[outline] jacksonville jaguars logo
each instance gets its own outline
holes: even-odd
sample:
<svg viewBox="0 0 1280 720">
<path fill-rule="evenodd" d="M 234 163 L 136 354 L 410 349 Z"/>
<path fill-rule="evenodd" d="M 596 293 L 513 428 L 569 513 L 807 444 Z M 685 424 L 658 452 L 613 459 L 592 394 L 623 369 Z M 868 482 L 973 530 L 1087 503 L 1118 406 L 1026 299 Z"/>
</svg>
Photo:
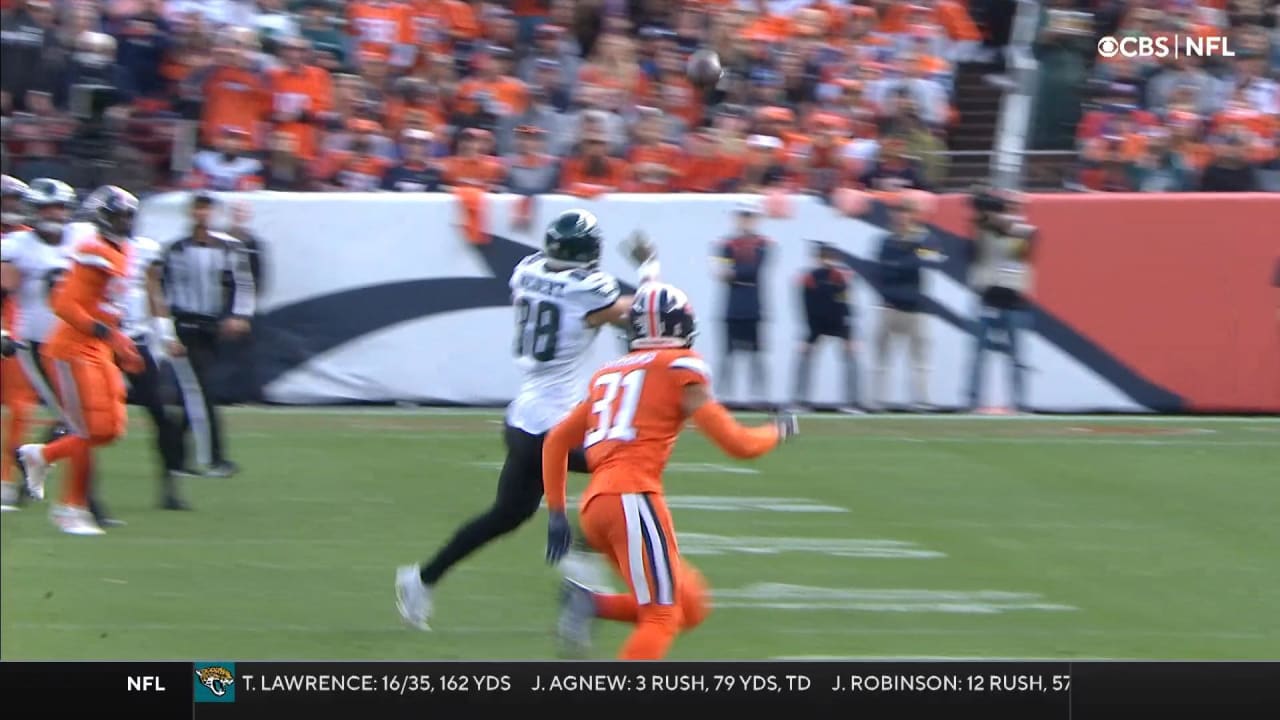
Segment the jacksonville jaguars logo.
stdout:
<svg viewBox="0 0 1280 720">
<path fill-rule="evenodd" d="M 223 666 L 210 666 L 196 670 L 195 675 L 200 684 L 207 688 L 214 696 L 219 697 L 226 695 L 228 688 L 234 687 L 235 679 L 231 672 Z"/>
</svg>

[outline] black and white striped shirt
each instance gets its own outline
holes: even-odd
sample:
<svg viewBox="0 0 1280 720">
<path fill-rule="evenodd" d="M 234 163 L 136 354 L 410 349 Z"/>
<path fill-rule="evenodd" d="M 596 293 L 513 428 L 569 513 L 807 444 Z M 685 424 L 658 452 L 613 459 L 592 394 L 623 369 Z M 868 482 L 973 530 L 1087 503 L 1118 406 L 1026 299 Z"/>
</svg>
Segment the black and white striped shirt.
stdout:
<svg viewBox="0 0 1280 720">
<path fill-rule="evenodd" d="M 255 287 L 249 264 L 249 258 L 241 243 L 230 235 L 212 231 L 202 243 L 190 236 L 173 242 L 165 251 L 163 279 L 166 298 L 175 319 L 186 317 L 219 318 L 225 315 L 248 317 L 254 315 Z"/>
</svg>

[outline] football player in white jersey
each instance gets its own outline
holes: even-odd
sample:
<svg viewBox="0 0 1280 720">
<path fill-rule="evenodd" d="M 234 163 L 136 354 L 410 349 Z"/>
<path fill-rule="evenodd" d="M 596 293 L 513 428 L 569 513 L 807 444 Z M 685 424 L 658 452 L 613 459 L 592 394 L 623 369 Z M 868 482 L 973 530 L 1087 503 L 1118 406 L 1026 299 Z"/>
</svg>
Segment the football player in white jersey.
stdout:
<svg viewBox="0 0 1280 720">
<path fill-rule="evenodd" d="M 516 529 L 536 513 L 542 498 L 542 445 L 544 437 L 581 400 L 585 392 L 582 367 L 592 342 L 605 324 L 625 325 L 632 297 L 623 295 L 616 278 L 599 268 L 603 235 L 595 216 L 584 210 L 570 210 L 558 216 L 546 230 L 543 251 L 526 257 L 516 267 L 509 281 L 516 317 L 514 350 L 523 378 L 518 396 L 507 408 L 504 432 L 507 455 L 499 477 L 496 499 L 486 511 L 466 522 L 427 564 L 398 567 L 396 575 L 397 606 L 406 624 L 428 630 L 434 587 L 450 568 L 489 542 Z M 641 264 L 641 279 L 657 276 L 657 261 L 647 241 L 633 243 L 632 258 Z M 571 455 L 570 470 L 588 472 L 584 454 L 579 449 Z"/>
<path fill-rule="evenodd" d="M 166 413 L 166 398 L 176 395 L 176 390 L 165 392 L 170 387 L 161 369 L 166 359 L 184 356 L 185 349 L 179 340 L 160 283 L 163 248 L 155 239 L 130 234 L 126 306 L 121 330 L 133 340 L 144 362 L 143 372 L 128 375 L 128 403 L 145 409 L 152 420 L 157 450 L 161 463 L 159 508 L 170 510 L 190 510 L 178 489 L 178 477 L 189 474 L 183 467 L 183 428 Z M 93 237 L 105 223 L 113 223 L 112 228 L 119 229 L 122 219 L 103 216 L 103 198 L 117 190 L 110 185 L 91 193 L 82 206 L 88 221 L 71 224 L 67 233 L 72 244 Z M 128 232 L 132 233 L 132 223 L 129 219 Z"/>
<path fill-rule="evenodd" d="M 4 421 L 4 444 L 0 456 L 0 510 L 6 512 L 16 510 L 21 488 L 14 480 L 14 471 L 17 466 L 15 452 L 24 440 L 31 412 L 36 400 L 15 357 L 20 344 L 11 333 L 12 320 L 16 319 L 16 294 L 10 298 L 9 287 L 0 287 L 0 406 L 7 412 Z M 0 242 L 11 233 L 27 230 L 25 197 L 29 189 L 26 183 L 10 175 L 2 175 L 0 179 Z"/>
<path fill-rule="evenodd" d="M 30 229 L 6 234 L 0 242 L 0 285 L 9 299 L 16 301 L 17 309 L 13 328 L 5 328 L 16 342 L 16 357 L 28 383 L 49 411 L 60 416 L 58 400 L 40 352 L 40 346 L 58 320 L 49 304 L 50 295 L 58 280 L 68 268 L 72 243 L 66 241 L 65 229 L 76 201 L 76 194 L 70 186 L 56 179 L 42 178 L 31 181 L 24 199 L 32 213 Z M 19 498 L 16 484 L 6 483 L 0 486 L 0 505 L 7 509 L 15 509 Z"/>
</svg>

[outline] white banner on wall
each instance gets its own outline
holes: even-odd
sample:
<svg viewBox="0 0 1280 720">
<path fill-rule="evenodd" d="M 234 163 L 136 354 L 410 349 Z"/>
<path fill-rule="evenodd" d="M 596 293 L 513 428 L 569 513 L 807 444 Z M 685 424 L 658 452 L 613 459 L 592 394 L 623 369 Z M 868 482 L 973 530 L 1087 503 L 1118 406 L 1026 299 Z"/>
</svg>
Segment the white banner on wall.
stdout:
<svg viewBox="0 0 1280 720">
<path fill-rule="evenodd" d="M 449 195 L 369 194 L 283 194 L 263 192 L 242 196 L 253 207 L 252 229 L 265 241 L 268 279 L 260 303 L 259 325 L 271 329 L 258 342 L 279 344 L 258 352 L 272 357 L 264 393 L 269 401 L 292 404 L 393 401 L 501 405 L 513 398 L 520 380 L 510 352 L 514 319 L 504 297 L 513 248 L 500 239 L 485 253 L 464 242 L 458 229 L 458 202 Z M 511 231 L 516 197 L 495 195 L 487 208 L 489 233 L 537 250 L 543 227 L 557 212 L 583 206 L 599 217 L 607 239 L 603 265 L 625 282 L 635 283 L 634 271 L 617 247 L 634 230 L 643 230 L 659 248 L 664 279 L 686 290 L 698 312 L 700 335 L 697 347 L 718 371 L 722 367 L 724 286 L 713 275 L 711 258 L 716 244 L 734 231 L 734 205 L 743 198 L 735 195 L 616 195 L 594 200 L 552 195 L 539 198 L 532 232 Z M 749 390 L 746 364 L 733 372 L 737 387 L 720 389 L 723 399 L 791 402 L 797 343 L 805 334 L 799 278 L 813 263 L 810 239 L 835 244 L 856 258 L 874 260 L 885 231 L 861 220 L 844 218 L 814 198 L 796 198 L 790 218 L 761 220 L 760 231 L 774 242 L 762 289 L 767 318 L 762 327 L 769 378 L 764 392 Z M 1033 408 L 1050 411 L 1141 411 L 1146 409 L 1081 362 L 1038 336 L 1024 337 L 1029 400 Z M 965 330 L 934 316 L 929 319 L 929 401 L 940 406 L 960 406 L 967 393 L 974 340 Z M 144 203 L 139 231 L 165 243 L 187 232 L 187 193 L 159 195 Z M 862 397 L 870 394 L 871 341 L 879 320 L 878 295 L 866 282 L 854 281 Z M 976 296 L 959 281 L 931 269 L 925 278 L 929 295 L 956 316 L 967 319 L 976 313 Z M 819 352 L 810 391 L 813 402 L 836 404 L 845 396 L 836 348 L 832 345 Z M 1002 356 L 986 361 L 985 404 L 1008 404 L 1007 360 Z M 906 403 L 909 368 L 905 345 L 895 348 L 889 364 L 888 402 Z M 595 344 L 592 367 L 619 355 L 623 347 L 620 333 L 607 330 Z M 324 335 L 339 341 L 309 342 Z"/>
</svg>

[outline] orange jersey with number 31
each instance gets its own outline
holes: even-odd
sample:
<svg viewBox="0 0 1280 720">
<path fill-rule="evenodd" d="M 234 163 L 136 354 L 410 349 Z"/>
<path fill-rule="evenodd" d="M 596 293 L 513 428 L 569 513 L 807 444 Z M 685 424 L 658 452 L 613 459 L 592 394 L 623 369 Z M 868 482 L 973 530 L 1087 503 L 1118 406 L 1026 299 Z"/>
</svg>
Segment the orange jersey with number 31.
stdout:
<svg viewBox="0 0 1280 720">
<path fill-rule="evenodd" d="M 662 492 L 661 476 L 687 418 L 682 407 L 683 390 L 689 385 L 710 383 L 710 371 L 705 361 L 692 349 L 663 349 L 648 351 L 635 351 L 602 367 L 592 378 L 589 385 L 589 397 L 584 403 L 588 410 L 584 443 L 592 478 L 582 500 L 584 506 L 594 495 Z"/>
</svg>

